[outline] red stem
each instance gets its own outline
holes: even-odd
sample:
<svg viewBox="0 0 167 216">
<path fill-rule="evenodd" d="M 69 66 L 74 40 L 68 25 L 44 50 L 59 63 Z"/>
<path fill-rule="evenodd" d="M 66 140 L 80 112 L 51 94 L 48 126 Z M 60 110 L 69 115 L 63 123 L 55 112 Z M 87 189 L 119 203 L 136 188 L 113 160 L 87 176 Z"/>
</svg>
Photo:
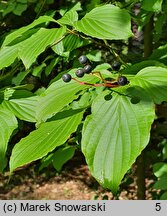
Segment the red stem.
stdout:
<svg viewBox="0 0 167 216">
<path fill-rule="evenodd" d="M 105 82 L 107 83 L 103 83 L 97 84 L 98 83 L 93 84 L 85 82 L 80 81 L 75 78 L 72 78 L 73 80 L 77 82 L 81 85 L 87 85 L 97 87 L 102 86 L 110 88 L 118 87 L 119 86 L 115 81 L 115 83 L 107 81 Z"/>
</svg>

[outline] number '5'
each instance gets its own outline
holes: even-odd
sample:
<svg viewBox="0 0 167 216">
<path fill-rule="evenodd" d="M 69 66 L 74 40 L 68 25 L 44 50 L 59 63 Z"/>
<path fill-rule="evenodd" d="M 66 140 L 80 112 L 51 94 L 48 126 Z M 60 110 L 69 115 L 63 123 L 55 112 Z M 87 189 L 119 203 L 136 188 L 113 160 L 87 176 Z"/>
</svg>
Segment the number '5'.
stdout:
<svg viewBox="0 0 167 216">
<path fill-rule="evenodd" d="M 156 203 L 155 208 L 156 211 L 160 211 L 161 209 L 161 203 Z"/>
</svg>

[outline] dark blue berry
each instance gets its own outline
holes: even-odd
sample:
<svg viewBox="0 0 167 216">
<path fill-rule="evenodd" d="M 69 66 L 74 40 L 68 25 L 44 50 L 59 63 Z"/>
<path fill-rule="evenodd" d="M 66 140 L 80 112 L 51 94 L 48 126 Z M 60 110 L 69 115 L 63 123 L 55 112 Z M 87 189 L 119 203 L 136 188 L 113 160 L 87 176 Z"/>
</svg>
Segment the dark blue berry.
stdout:
<svg viewBox="0 0 167 216">
<path fill-rule="evenodd" d="M 125 76 L 121 76 L 119 77 L 117 83 L 118 81 L 118 85 L 123 86 L 127 84 L 128 82 L 127 78 Z"/>
<path fill-rule="evenodd" d="M 84 70 L 85 69 L 78 69 L 75 73 L 77 77 L 83 77 L 85 73 Z"/>
<path fill-rule="evenodd" d="M 85 65 L 83 69 L 85 73 L 89 73 L 90 72 L 92 67 L 90 66 L 92 65 Z"/>
<path fill-rule="evenodd" d="M 65 74 L 62 76 L 62 80 L 65 82 L 70 82 L 72 77 L 71 76 L 70 74 Z"/>
<path fill-rule="evenodd" d="M 116 71 L 119 71 L 121 65 L 120 62 L 116 61 L 112 64 L 112 69 Z"/>
<path fill-rule="evenodd" d="M 78 58 L 78 59 L 80 63 L 80 64 L 84 64 L 87 63 L 88 59 L 85 55 L 83 55 Z"/>
</svg>

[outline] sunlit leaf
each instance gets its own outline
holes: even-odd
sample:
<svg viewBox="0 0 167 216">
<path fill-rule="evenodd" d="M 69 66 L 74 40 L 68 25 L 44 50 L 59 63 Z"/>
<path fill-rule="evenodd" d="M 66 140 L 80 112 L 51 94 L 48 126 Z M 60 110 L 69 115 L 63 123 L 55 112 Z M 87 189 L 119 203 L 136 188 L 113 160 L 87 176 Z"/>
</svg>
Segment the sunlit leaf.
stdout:
<svg viewBox="0 0 167 216">
<path fill-rule="evenodd" d="M 8 110 L 4 109 L 5 108 L 0 107 L 0 172 L 2 172 L 6 165 L 6 159 L 5 157 L 8 144 L 8 142 L 13 131 L 13 130 L 17 128 L 17 121 L 13 113 Z"/>
<path fill-rule="evenodd" d="M 46 156 L 49 152 L 53 151 L 56 147 L 62 145 L 77 128 L 78 124 L 80 124 L 83 114 L 83 110 L 77 110 L 73 111 L 71 110 L 67 110 L 63 112 L 54 117 L 54 120 L 47 122 L 43 123 L 38 129 L 32 132 L 26 137 L 20 140 L 21 141 L 14 146 L 10 160 L 10 170 L 11 172 L 16 169 L 16 168 Z"/>
<path fill-rule="evenodd" d="M 162 7 L 163 0 L 153 0 L 149 1 L 147 0 L 143 0 L 141 6 L 144 10 L 148 11 L 159 12 L 161 11 L 161 7 Z"/>
<path fill-rule="evenodd" d="M 13 45 L 15 46 L 8 47 L 4 47 L 0 49 L 0 69 L 5 68 L 3 67 L 7 67 L 13 63 L 18 56 L 18 45 Z"/>
<path fill-rule="evenodd" d="M 74 22 L 78 20 L 78 15 L 76 11 L 75 10 L 71 10 L 67 12 L 66 12 L 64 16 L 60 19 L 58 21 L 59 23 L 67 25 L 73 25 Z"/>
<path fill-rule="evenodd" d="M 56 29 L 57 28 L 51 29 L 47 29 L 41 28 L 38 32 L 34 34 L 29 38 L 20 44 L 19 49 L 19 55 L 23 62 L 26 68 L 29 68 L 34 61 L 36 60 L 37 56 L 43 52 L 46 48 L 46 47 L 50 45 L 54 42 L 58 41 L 64 34 L 66 32 L 66 28 L 64 27 Z"/>
<path fill-rule="evenodd" d="M 3 107 L 9 110 L 16 116 L 20 119 L 25 121 L 32 122 L 36 122 L 36 112 L 38 97 L 36 96 L 32 97 L 16 99 L 4 100 L 2 104 Z"/>
<path fill-rule="evenodd" d="M 37 111 L 37 118 L 39 122 L 44 121 L 52 116 L 56 113 L 60 111 L 60 110 L 71 102 L 79 96 L 79 92 L 90 87 L 90 86 L 85 85 L 81 85 L 78 83 L 72 80 L 72 81 L 68 83 L 64 83 L 61 78 L 60 80 L 57 81 L 51 84 L 45 92 L 40 96 Z M 82 81 L 89 82 L 89 83 L 93 83 L 99 79 L 90 75 L 84 75 L 86 76 L 80 80 Z M 74 77 L 74 71 L 71 72 L 72 76 Z"/>
<path fill-rule="evenodd" d="M 76 21 L 74 24 L 75 29 L 89 36 L 95 37 L 101 39 L 117 40 L 120 39 L 127 39 L 132 36 L 131 27 L 131 20 L 130 16 L 126 10 L 122 9 L 110 4 L 109 4 L 107 5 L 106 5 L 95 8 L 85 15 L 80 21 Z"/>
<path fill-rule="evenodd" d="M 21 37 L 23 34 L 24 33 L 30 29 L 31 29 L 40 24 L 43 23 L 53 21 L 51 22 L 56 22 L 52 17 L 46 16 L 42 16 L 40 17 L 32 22 L 32 23 L 26 26 L 22 27 L 21 28 L 16 30 L 7 36 L 6 37 L 2 45 L 2 47 L 3 47 L 9 44 L 14 40 L 17 38 Z"/>
<path fill-rule="evenodd" d="M 93 104 L 92 109 L 92 114 L 88 116 L 84 125 L 82 136 L 82 150 L 85 156 L 90 170 L 93 175 L 104 187 L 112 190 L 112 192 L 116 192 L 122 179 L 125 174 L 135 161 L 137 157 L 146 146 L 149 140 L 150 134 L 151 125 L 154 119 L 154 108 L 153 104 L 149 101 L 141 101 L 135 105 L 130 102 L 130 98 L 116 93 L 112 93 L 112 99 L 106 101 L 104 98 L 107 93 L 105 92 L 96 98 Z"/>
<path fill-rule="evenodd" d="M 132 81 L 131 79 L 131 84 L 135 86 L 135 85 L 141 87 L 145 93 L 145 94 L 150 96 L 154 102 L 154 103 L 158 104 L 162 102 L 167 100 L 167 68 L 159 67 L 146 67 L 137 73 L 137 74 Z"/>
</svg>

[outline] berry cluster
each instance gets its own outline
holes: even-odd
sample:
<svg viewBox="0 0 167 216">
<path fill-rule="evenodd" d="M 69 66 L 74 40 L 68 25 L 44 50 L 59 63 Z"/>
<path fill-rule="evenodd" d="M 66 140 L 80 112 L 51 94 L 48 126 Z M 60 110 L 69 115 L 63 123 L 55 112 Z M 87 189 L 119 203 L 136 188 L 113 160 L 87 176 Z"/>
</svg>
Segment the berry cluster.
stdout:
<svg viewBox="0 0 167 216">
<path fill-rule="evenodd" d="M 88 59 L 85 55 L 81 55 L 83 56 L 80 56 L 78 60 L 80 61 L 78 62 L 84 66 L 84 67 L 77 70 L 76 72 L 76 76 L 79 77 L 83 77 L 85 73 L 90 73 L 91 72 L 91 68 L 92 68 L 90 64 L 89 63 Z"/>
<path fill-rule="evenodd" d="M 83 68 L 80 68 L 75 72 L 76 76 L 80 78 L 84 76 L 85 73 L 89 73 L 91 72 L 91 68 L 92 68 L 90 64 L 89 63 L 88 59 L 85 55 L 81 55 L 83 56 L 80 56 L 78 60 L 80 61 L 78 62 L 84 66 Z M 72 78 L 70 74 L 64 74 L 62 77 L 63 81 L 66 82 L 70 82 Z"/>
<path fill-rule="evenodd" d="M 81 82 L 75 78 L 71 78 L 73 77 L 69 74 L 65 74 L 62 76 L 62 80 L 65 82 L 70 82 L 71 80 L 72 79 L 76 81 L 80 84 L 82 85 L 97 86 L 104 86 L 110 88 L 121 86 L 128 84 L 128 81 L 126 77 L 121 75 L 119 76 L 117 80 L 111 81 L 107 81 L 104 79 L 103 79 L 101 74 L 99 73 L 101 72 L 92 72 L 93 75 L 98 73 L 100 78 L 103 82 L 104 83 L 96 84 L 98 83 L 93 84 L 84 82 Z M 78 58 L 79 62 L 79 63 L 83 65 L 83 68 L 81 68 L 77 69 L 75 73 L 77 77 L 81 78 L 82 77 L 86 74 L 84 73 L 90 73 L 92 68 L 87 57 L 84 55 L 83 55 Z M 114 62 L 112 66 L 113 70 L 119 70 L 120 68 L 120 63 L 118 62 Z"/>
</svg>

